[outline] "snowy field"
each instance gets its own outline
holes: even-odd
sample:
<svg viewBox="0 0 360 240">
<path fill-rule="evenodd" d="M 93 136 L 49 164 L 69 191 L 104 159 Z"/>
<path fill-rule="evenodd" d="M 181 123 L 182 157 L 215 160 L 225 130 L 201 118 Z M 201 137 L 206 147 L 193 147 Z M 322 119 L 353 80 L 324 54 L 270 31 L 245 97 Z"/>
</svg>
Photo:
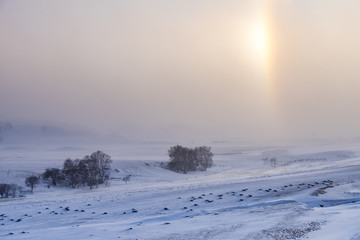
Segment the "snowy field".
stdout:
<svg viewBox="0 0 360 240">
<path fill-rule="evenodd" d="M 60 167 L 66 158 L 80 158 L 97 150 L 102 150 L 114 159 L 111 186 L 90 190 L 86 188 L 70 189 L 61 187 L 48 189 L 44 183 L 35 188 L 34 193 L 22 198 L 0 199 L 0 239 L 32 240 L 39 239 L 162 239 L 293 239 L 360 240 L 360 143 L 339 144 L 322 144 L 276 147 L 256 147 L 236 146 L 224 143 L 208 144 L 213 147 L 215 166 L 207 171 L 185 174 L 174 173 L 163 168 L 161 163 L 168 161 L 167 150 L 172 144 L 162 143 L 132 143 L 134 144 L 94 146 L 38 145 L 0 145 L 0 182 L 24 185 L 24 178 L 33 173 L 42 173 L 46 167 Z M 129 174 L 133 175 L 130 182 L 126 183 L 120 179 Z"/>
</svg>

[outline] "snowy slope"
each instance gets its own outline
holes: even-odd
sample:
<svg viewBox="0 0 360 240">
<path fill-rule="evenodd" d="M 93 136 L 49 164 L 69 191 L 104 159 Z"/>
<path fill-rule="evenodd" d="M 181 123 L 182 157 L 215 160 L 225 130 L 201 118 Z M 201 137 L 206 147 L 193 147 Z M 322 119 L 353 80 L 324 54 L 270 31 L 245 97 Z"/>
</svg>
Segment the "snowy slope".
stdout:
<svg viewBox="0 0 360 240">
<path fill-rule="evenodd" d="M 185 174 L 174 173 L 163 168 L 160 162 L 165 161 L 167 145 L 148 145 L 108 146 L 106 150 L 112 154 L 114 160 L 113 167 L 120 171 L 113 171 L 111 186 L 98 188 L 93 190 L 38 187 L 33 194 L 29 194 L 25 198 L 9 199 L 0 199 L 0 239 L 7 239 L 352 239 L 360 239 L 360 169 L 359 144 L 342 145 L 320 145 L 264 148 L 258 147 L 247 148 L 214 146 L 216 167 L 204 172 Z M 90 146 L 83 146 L 69 151 L 46 151 L 29 149 L 1 151 L 1 181 L 20 181 L 25 174 L 42 172 L 46 168 L 53 164 L 60 166 L 66 154 L 79 155 L 89 150 Z M 272 166 L 266 162 L 264 158 L 277 158 L 276 166 Z M 127 185 L 120 179 L 130 173 L 133 177 Z M 12 170 L 7 175 L 9 166 Z"/>
</svg>

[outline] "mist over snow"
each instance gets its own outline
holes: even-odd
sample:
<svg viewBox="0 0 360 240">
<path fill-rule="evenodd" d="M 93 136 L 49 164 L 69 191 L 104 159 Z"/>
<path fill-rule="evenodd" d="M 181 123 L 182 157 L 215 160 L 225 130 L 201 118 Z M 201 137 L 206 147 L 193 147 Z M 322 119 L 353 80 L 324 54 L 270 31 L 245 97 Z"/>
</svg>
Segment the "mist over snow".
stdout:
<svg viewBox="0 0 360 240">
<path fill-rule="evenodd" d="M 194 1 L 174 0 L 64 0 L 58 1 L 36 0 L 0 0 L 0 240 L 104 240 L 124 239 L 129 240 L 282 240 L 286 239 L 339 240 L 360 240 L 360 67 L 360 0 L 339 1 L 331 0 L 306 1 L 302 0 L 198 0 Z"/>
<path fill-rule="evenodd" d="M 70 145 L 93 144 L 119 143 L 127 142 L 131 143 L 133 139 L 127 139 L 119 135 L 113 134 L 103 134 L 82 130 L 73 130 L 50 125 L 40 125 L 28 123 L 29 124 L 20 123 L 0 122 L 0 129 L 1 145 L 39 145 L 37 146 L 46 145 Z"/>
<path fill-rule="evenodd" d="M 87 1 L 83 0 L 52 2 L 36 0 L 30 2 L 18 0 L 3 0 L 0 4 L 0 30 L 3 34 L 0 41 L 0 120 L 4 121 L 53 125 L 76 130 L 87 130 L 98 133 L 117 134 L 140 139 L 206 140 L 210 141 L 221 140 L 261 141 L 271 143 L 275 141 L 333 139 L 352 139 L 360 136 L 358 125 L 360 118 L 358 103 L 360 49 L 359 48 L 360 30 L 355 26 L 360 25 L 359 2 L 354 0 L 343 2 L 322 0 L 315 3 L 310 1 L 211 1 L 201 0 L 194 2 L 150 0 L 128 1 Z"/>
</svg>

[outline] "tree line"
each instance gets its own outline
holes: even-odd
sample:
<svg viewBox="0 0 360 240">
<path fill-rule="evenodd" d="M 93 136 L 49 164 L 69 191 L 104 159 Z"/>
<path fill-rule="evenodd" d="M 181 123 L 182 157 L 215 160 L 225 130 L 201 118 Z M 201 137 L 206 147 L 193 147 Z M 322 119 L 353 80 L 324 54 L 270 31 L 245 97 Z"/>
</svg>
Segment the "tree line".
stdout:
<svg viewBox="0 0 360 240">
<path fill-rule="evenodd" d="M 42 175 L 44 180 L 50 180 L 53 186 L 61 185 L 68 186 L 75 188 L 81 186 L 88 186 L 91 190 L 94 186 L 98 186 L 100 184 L 108 183 L 110 176 L 111 165 L 112 161 L 110 156 L 106 154 L 101 151 L 98 151 L 86 156 L 82 159 L 77 159 L 73 160 L 69 158 L 64 161 L 62 169 L 56 168 L 47 168 Z"/>
</svg>

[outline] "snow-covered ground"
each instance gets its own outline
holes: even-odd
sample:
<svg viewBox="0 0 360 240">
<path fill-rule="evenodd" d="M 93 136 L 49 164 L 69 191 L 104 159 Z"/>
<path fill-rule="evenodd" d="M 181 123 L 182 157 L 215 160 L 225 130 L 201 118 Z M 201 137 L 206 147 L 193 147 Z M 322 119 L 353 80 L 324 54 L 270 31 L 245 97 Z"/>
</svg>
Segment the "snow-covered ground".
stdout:
<svg viewBox="0 0 360 240">
<path fill-rule="evenodd" d="M 40 146 L 22 145 L 0 145 L 0 182 L 23 184 L 25 177 L 33 173 L 42 173 L 46 167 L 60 167 L 66 158 L 80 158 L 97 150 L 102 150 L 113 157 L 113 168 L 111 186 L 90 190 L 86 188 L 71 189 L 58 187 L 47 189 L 44 183 L 35 188 L 34 193 L 22 198 L 0 199 L 0 239 L 162 239 L 320 239 L 353 240 L 360 239 L 360 143 L 336 144 L 320 144 L 279 147 L 245 147 L 222 143 L 212 144 L 215 166 L 207 171 L 185 174 L 174 173 L 163 168 L 161 162 L 167 162 L 167 150 L 171 144 L 163 143 L 152 144 L 146 143 L 133 144 L 121 145 L 87 146 L 46 145 Z M 133 175 L 130 181 L 126 184 L 120 179 L 129 174 Z"/>
</svg>

